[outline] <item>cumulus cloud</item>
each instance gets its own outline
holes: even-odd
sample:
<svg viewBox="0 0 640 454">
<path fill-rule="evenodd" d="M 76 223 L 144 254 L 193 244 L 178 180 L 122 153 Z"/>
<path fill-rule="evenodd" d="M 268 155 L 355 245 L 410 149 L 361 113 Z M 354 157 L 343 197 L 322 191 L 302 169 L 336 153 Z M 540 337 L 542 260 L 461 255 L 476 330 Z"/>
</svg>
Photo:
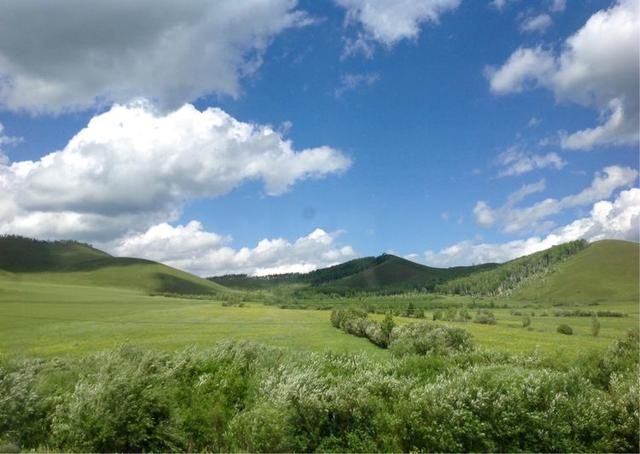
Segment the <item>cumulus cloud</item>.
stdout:
<svg viewBox="0 0 640 454">
<path fill-rule="evenodd" d="M 543 33 L 551 26 L 553 22 L 551 18 L 548 14 L 543 13 L 535 16 L 525 18 L 520 26 L 521 31 L 526 32 L 536 32 Z"/>
<path fill-rule="evenodd" d="M 347 55 L 363 50 L 370 55 L 372 51 L 370 42 L 377 42 L 387 47 L 391 47 L 404 39 L 414 39 L 418 37 L 421 25 L 426 22 L 437 23 L 441 15 L 446 12 L 457 8 L 462 0 L 403 0 L 391 2 L 384 0 L 334 0 L 338 5 L 347 10 L 346 20 L 347 24 L 359 24 L 363 29 L 363 33 L 359 33 L 355 40 L 348 41 L 344 51 Z"/>
<path fill-rule="evenodd" d="M 549 75 L 553 73 L 555 66 L 554 58 L 550 52 L 540 47 L 535 48 L 518 48 L 500 68 L 489 67 L 485 68 L 485 74 L 489 79 L 491 91 L 497 94 L 503 94 L 515 92 L 520 92 L 526 89 L 534 87 L 549 78 Z"/>
<path fill-rule="evenodd" d="M 535 192 L 541 192 L 544 188 L 544 183 L 524 186 L 510 196 L 504 205 L 498 208 L 492 208 L 486 201 L 478 201 L 473 211 L 477 224 L 487 227 L 499 223 L 505 233 L 511 233 L 548 228 L 550 224 L 540 222 L 569 208 L 587 205 L 603 199 L 607 199 L 618 189 L 632 185 L 638 177 L 638 172 L 632 168 L 617 166 L 610 166 L 604 168 L 602 173 L 596 173 L 591 185 L 578 193 L 566 196 L 560 199 L 548 198 L 527 207 L 517 207 L 515 206 L 527 196 Z"/>
<path fill-rule="evenodd" d="M 424 260 L 428 265 L 444 267 L 475 264 L 490 262 L 503 262 L 540 251 L 559 244 L 578 239 L 584 239 L 591 241 L 606 239 L 620 239 L 634 241 L 640 241 L 640 188 L 634 188 L 622 191 L 613 202 L 604 200 L 596 202 L 593 206 L 589 216 L 577 219 L 569 224 L 555 229 L 545 237 L 534 236 L 526 239 L 516 240 L 503 243 L 480 243 L 469 241 L 464 241 L 438 251 L 427 251 L 424 255 Z"/>
<path fill-rule="evenodd" d="M 557 153 L 553 152 L 545 154 L 537 154 L 523 151 L 518 146 L 513 146 L 499 154 L 496 160 L 497 164 L 503 168 L 499 171 L 499 176 L 511 176 L 520 175 L 537 169 L 541 169 L 549 167 L 554 168 L 558 170 L 564 167 L 566 163 Z"/>
<path fill-rule="evenodd" d="M 273 239 L 263 239 L 253 248 L 244 247 L 239 249 L 229 247 L 230 238 L 203 230 L 202 224 L 196 221 L 192 221 L 185 225 L 172 226 L 166 223 L 156 225 L 141 233 L 127 236 L 112 243 L 107 249 L 119 256 L 143 257 L 203 276 L 207 276 L 236 273 L 255 275 L 265 275 L 295 272 L 306 272 L 346 261 L 357 256 L 351 246 L 340 246 L 336 240 L 340 232 L 329 233 L 319 228 L 309 234 L 291 242 L 281 238 Z"/>
<path fill-rule="evenodd" d="M 601 10 L 591 16 L 583 27 L 565 41 L 562 49 L 558 53 L 540 47 L 517 49 L 500 68 L 489 67 L 484 71 L 489 79 L 491 91 L 497 94 L 513 93 L 536 87 L 543 87 L 552 90 L 559 101 L 569 101 L 597 109 L 601 118 L 601 125 L 570 134 L 563 134 L 561 145 L 569 149 L 588 149 L 600 145 L 624 145 L 637 143 L 639 136 L 639 96 L 640 60 L 638 46 L 640 39 L 640 3 L 635 0 L 621 0 L 607 10 Z"/>
<path fill-rule="evenodd" d="M 321 177 L 346 170 L 350 165 L 350 159 L 337 150 L 326 146 L 295 151 L 291 142 L 269 127 L 238 121 L 216 107 L 201 112 L 190 104 L 172 112 L 160 115 L 143 102 L 130 105 L 116 105 L 106 112 L 92 118 L 87 126 L 73 137 L 63 149 L 44 156 L 37 161 L 23 161 L 0 164 L 0 232 L 52 238 L 68 237 L 104 241 L 118 237 L 129 231 L 142 231 L 155 224 L 177 220 L 184 202 L 189 199 L 217 197 L 248 181 L 262 181 L 267 195 L 280 195 L 300 180 Z"/>
<path fill-rule="evenodd" d="M 295 9 L 296 2 L 291 0 L 196 1 L 150 0 L 126 1 L 122 0 L 94 3 L 81 0 L 67 0 L 63 4 L 42 0 L 0 1 L 0 105 L 13 110 L 23 110 L 35 113 L 53 113 L 90 107 L 98 103 L 127 102 L 133 97 L 143 96 L 169 108 L 174 108 L 206 94 L 219 93 L 235 96 L 239 94 L 239 79 L 254 72 L 260 65 L 262 57 L 271 40 L 283 30 L 308 24 L 310 20 L 304 13 Z"/>
<path fill-rule="evenodd" d="M 364 73 L 360 74 L 354 73 L 349 73 L 341 76 L 339 87 L 335 91 L 335 95 L 338 99 L 347 91 L 355 90 L 362 86 L 368 87 L 371 86 L 378 81 L 380 77 L 378 73 Z"/>
<path fill-rule="evenodd" d="M 561 12 L 565 10 L 566 8 L 566 0 L 552 0 L 549 9 L 552 12 Z"/>
</svg>

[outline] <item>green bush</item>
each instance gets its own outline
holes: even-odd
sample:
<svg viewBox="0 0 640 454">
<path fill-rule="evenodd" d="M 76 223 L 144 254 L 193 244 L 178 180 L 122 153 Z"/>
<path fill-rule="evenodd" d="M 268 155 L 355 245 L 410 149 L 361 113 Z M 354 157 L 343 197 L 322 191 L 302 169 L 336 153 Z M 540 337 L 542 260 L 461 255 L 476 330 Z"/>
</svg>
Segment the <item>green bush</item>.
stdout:
<svg viewBox="0 0 640 454">
<path fill-rule="evenodd" d="M 400 356 L 410 354 L 426 355 L 433 354 L 445 355 L 456 352 L 463 352 L 470 351 L 473 346 L 471 339 L 471 335 L 463 329 L 422 323 L 413 323 L 396 327 L 391 334 L 391 338 L 389 347 L 394 354 Z"/>
<path fill-rule="evenodd" d="M 478 311 L 475 316 L 473 321 L 474 323 L 485 324 L 495 324 L 497 323 L 496 319 L 494 315 L 491 311 L 485 310 L 478 310 Z"/>
<path fill-rule="evenodd" d="M 566 335 L 572 335 L 573 333 L 573 329 L 567 324 L 562 324 L 557 327 L 557 332 Z"/>
<path fill-rule="evenodd" d="M 600 329 L 600 322 L 597 315 L 593 314 L 591 320 L 591 328 L 592 336 L 596 337 L 599 335 Z"/>
<path fill-rule="evenodd" d="M 400 349 L 402 354 L 381 362 L 363 354 L 293 352 L 246 342 L 225 342 L 210 349 L 165 353 L 127 348 L 76 358 L 41 360 L 0 358 L 0 446 L 1 450 L 73 451 L 250 452 L 461 452 L 637 452 L 640 429 L 639 336 L 637 331 L 615 342 L 606 352 L 595 352 L 569 365 L 534 355 L 523 356 L 472 349 L 468 333 L 461 329 L 416 323 L 393 328 L 391 350 Z"/>
</svg>

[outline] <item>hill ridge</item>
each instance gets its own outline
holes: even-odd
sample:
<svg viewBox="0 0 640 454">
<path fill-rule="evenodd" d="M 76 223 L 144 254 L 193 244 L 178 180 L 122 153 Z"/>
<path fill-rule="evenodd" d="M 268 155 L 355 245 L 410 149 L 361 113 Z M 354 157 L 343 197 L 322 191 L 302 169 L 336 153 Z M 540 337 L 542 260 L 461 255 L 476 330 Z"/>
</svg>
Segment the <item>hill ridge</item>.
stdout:
<svg viewBox="0 0 640 454">
<path fill-rule="evenodd" d="M 87 283 L 98 286 L 132 288 L 152 293 L 186 294 L 211 295 L 229 291 L 218 284 L 188 273 L 151 260 L 127 257 L 115 257 L 88 244 L 71 240 L 53 241 L 40 240 L 14 235 L 2 235 L 0 239 L 0 271 L 22 279 L 78 284 Z"/>
</svg>

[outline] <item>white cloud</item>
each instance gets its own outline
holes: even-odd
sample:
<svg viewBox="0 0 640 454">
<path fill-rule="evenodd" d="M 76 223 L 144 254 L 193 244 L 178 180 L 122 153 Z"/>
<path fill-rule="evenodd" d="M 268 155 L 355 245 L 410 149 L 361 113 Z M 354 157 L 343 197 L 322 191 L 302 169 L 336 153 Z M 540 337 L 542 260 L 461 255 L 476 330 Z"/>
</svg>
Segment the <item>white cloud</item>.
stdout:
<svg viewBox="0 0 640 454">
<path fill-rule="evenodd" d="M 311 20 L 302 12 L 295 10 L 296 2 L 291 0 L 196 1 L 150 0 L 125 1 L 117 0 L 95 3 L 82 0 L 68 0 L 63 3 L 43 0 L 0 1 L 0 104 L 12 110 L 24 110 L 36 113 L 53 113 L 90 107 L 98 103 L 127 102 L 134 97 L 143 96 L 167 108 L 174 108 L 206 94 L 221 93 L 236 96 L 240 93 L 239 79 L 254 72 L 260 65 L 263 55 L 271 40 L 285 29 L 308 24 Z"/>
<path fill-rule="evenodd" d="M 398 0 L 393 2 L 386 0 L 335 0 L 336 3 L 347 10 L 346 23 L 351 24 L 356 23 L 362 26 L 364 33 L 359 33 L 357 39 L 348 42 L 345 51 L 345 56 L 364 50 L 366 54 L 372 52 L 370 42 L 374 41 L 382 44 L 387 47 L 391 47 L 404 39 L 415 39 L 419 36 L 421 24 L 425 22 L 438 23 L 439 18 L 443 13 L 457 8 L 462 0 Z"/>
<path fill-rule="evenodd" d="M 501 67 L 497 69 L 492 67 L 485 68 L 485 74 L 489 79 L 491 91 L 497 94 L 504 94 L 514 92 L 520 92 L 527 88 L 531 88 L 539 84 L 541 80 L 546 80 L 554 70 L 555 64 L 554 59 L 550 52 L 539 47 L 533 49 L 525 48 L 518 48 Z"/>
<path fill-rule="evenodd" d="M 552 25 L 553 21 L 549 15 L 545 13 L 534 16 L 525 18 L 520 26 L 521 31 L 528 32 L 537 32 L 542 33 L 548 29 Z"/>
<path fill-rule="evenodd" d="M 188 199 L 217 197 L 248 181 L 262 181 L 267 195 L 280 195 L 300 180 L 322 177 L 347 170 L 351 161 L 339 151 L 326 146 L 296 151 L 291 143 L 270 127 L 240 122 L 219 109 L 211 108 L 201 112 L 189 104 L 167 114 L 159 114 L 143 103 L 129 105 L 116 105 L 106 112 L 92 118 L 87 127 L 76 134 L 62 150 L 51 153 L 34 162 L 26 161 L 0 164 L 0 232 L 53 238 L 66 237 L 105 241 L 120 236 L 128 231 L 142 231 L 152 225 L 178 219 L 183 203 Z"/>
<path fill-rule="evenodd" d="M 341 76 L 339 87 L 335 91 L 335 95 L 338 99 L 347 91 L 355 90 L 361 86 L 365 86 L 369 87 L 378 81 L 380 77 L 378 73 L 367 73 L 357 74 L 349 73 Z"/>
<path fill-rule="evenodd" d="M 621 192 L 613 202 L 606 201 L 599 201 L 593 205 L 589 216 L 575 220 L 569 224 L 555 229 L 548 235 L 544 237 L 535 236 L 525 239 L 512 241 L 504 243 L 477 243 L 469 241 L 464 241 L 438 251 L 427 251 L 424 255 L 424 260 L 428 265 L 445 267 L 493 262 L 503 262 L 540 251 L 559 244 L 578 239 L 585 239 L 591 241 L 606 239 L 621 239 L 635 241 L 640 241 L 640 188 L 633 188 Z"/>
<path fill-rule="evenodd" d="M 499 176 L 509 176 L 520 175 L 538 169 L 542 169 L 548 167 L 554 168 L 558 170 L 564 167 L 567 163 L 556 153 L 552 152 L 545 154 L 536 154 L 523 151 L 518 146 L 512 146 L 497 156 L 497 164 L 504 168 L 499 172 Z"/>
<path fill-rule="evenodd" d="M 552 12 L 561 12 L 565 10 L 566 8 L 566 0 L 552 0 L 549 9 Z"/>
<path fill-rule="evenodd" d="M 117 255 L 148 258 L 203 276 L 237 273 L 256 275 L 264 275 L 297 272 L 307 272 L 349 260 L 357 256 L 350 246 L 337 245 L 336 239 L 341 232 L 329 233 L 321 229 L 316 229 L 308 235 L 291 242 L 283 239 L 263 239 L 253 248 L 244 247 L 239 249 L 234 249 L 228 246 L 229 238 L 204 230 L 202 224 L 196 221 L 192 221 L 187 224 L 174 227 L 165 223 L 151 227 L 145 232 L 124 237 L 113 242 L 106 248 Z"/>
<path fill-rule="evenodd" d="M 21 141 L 22 140 L 21 138 L 9 136 L 5 134 L 4 130 L 4 126 L 1 122 L 0 125 L 0 146 L 5 145 L 12 145 L 17 143 Z"/>
<path fill-rule="evenodd" d="M 489 79 L 491 90 L 497 94 L 512 93 L 535 87 L 545 87 L 553 91 L 557 100 L 569 101 L 597 109 L 602 119 L 602 125 L 563 136 L 562 147 L 573 149 L 587 149 L 600 145 L 620 145 L 637 143 L 639 136 L 639 97 L 640 59 L 638 49 L 640 38 L 640 3 L 635 0 L 620 0 L 611 9 L 599 11 L 591 16 L 584 26 L 566 40 L 562 49 L 557 55 L 541 48 L 519 48 L 499 69 L 488 67 L 485 72 Z"/>
<path fill-rule="evenodd" d="M 477 223 L 483 226 L 490 226 L 497 223 L 501 224 L 503 232 L 510 233 L 548 228 L 550 224 L 540 222 L 569 208 L 587 205 L 603 199 L 607 199 L 619 188 L 630 186 L 636 181 L 638 174 L 636 170 L 626 167 L 611 166 L 603 168 L 603 173 L 597 173 L 590 186 L 578 193 L 566 196 L 560 199 L 548 198 L 527 207 L 522 208 L 514 207 L 526 196 L 535 192 L 540 192 L 545 186 L 538 183 L 534 185 L 526 185 L 511 195 L 503 207 L 493 208 L 485 201 L 478 201 L 473 211 Z"/>
<path fill-rule="evenodd" d="M 604 122 L 599 126 L 578 131 L 571 134 L 561 133 L 561 144 L 563 148 L 578 150 L 588 150 L 592 148 L 596 145 L 603 145 L 607 144 L 618 145 L 623 145 L 633 143 L 638 140 L 638 130 L 639 126 L 637 122 L 631 121 L 625 116 L 624 107 L 620 100 L 617 98 L 610 101 L 610 109 L 603 111 L 603 118 Z"/>
</svg>

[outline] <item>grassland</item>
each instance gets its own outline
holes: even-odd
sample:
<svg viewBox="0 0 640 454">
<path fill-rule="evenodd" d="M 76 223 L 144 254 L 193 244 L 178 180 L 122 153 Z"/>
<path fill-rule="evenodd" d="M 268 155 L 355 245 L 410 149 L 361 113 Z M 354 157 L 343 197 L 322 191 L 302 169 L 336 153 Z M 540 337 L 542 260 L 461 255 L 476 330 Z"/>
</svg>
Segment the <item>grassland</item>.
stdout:
<svg viewBox="0 0 640 454">
<path fill-rule="evenodd" d="M 156 263 L 134 259 L 117 259 L 77 244 L 61 244 L 39 264 L 36 251 L 26 259 L 4 254 L 5 269 L 0 271 L 0 451 L 25 450 L 76 452 L 167 451 L 273 452 L 351 451 L 355 452 L 444 451 L 638 452 L 638 336 L 627 331 L 638 327 L 637 274 L 637 259 L 629 258 L 638 248 L 627 244 L 609 257 L 607 246 L 585 250 L 544 277 L 544 288 L 531 282 L 509 297 L 484 297 L 411 292 L 394 295 L 359 294 L 351 297 L 310 292 L 299 298 L 299 283 L 283 283 L 256 291 L 229 290 L 214 283 Z M 382 320 L 386 311 L 395 311 L 394 322 L 401 325 L 423 320 L 465 330 L 428 328 L 433 335 L 420 334 L 417 343 L 430 342 L 428 354 L 411 346 L 412 326 L 391 329 L 395 341 L 377 347 L 368 332 L 344 331 L 330 324 L 330 309 L 341 307 L 364 308 L 373 320 Z M 472 316 L 478 310 L 492 311 L 497 323 L 432 320 L 436 314 L 466 311 Z M 463 334 L 464 347 L 440 349 L 446 332 Z M 598 337 L 592 333 L 590 311 L 601 311 Z M 570 324 L 573 336 L 557 333 L 558 324 Z M 577 292 L 589 284 L 589 295 Z M 597 260 L 607 265 L 599 274 Z M 531 323 L 523 328 L 523 316 Z"/>
<path fill-rule="evenodd" d="M 603 240 L 592 244 L 587 248 L 559 265 L 552 273 L 542 279 L 531 281 L 515 292 L 514 297 L 524 300 L 546 302 L 568 302 L 580 304 L 586 304 L 596 302 L 632 302 L 637 306 L 640 297 L 639 292 L 640 249 L 637 243 L 613 240 Z"/>
<path fill-rule="evenodd" d="M 71 284 L 72 278 L 61 274 L 57 277 L 64 283 L 44 282 L 45 275 L 0 276 L 0 352 L 11 355 L 24 354 L 32 356 L 77 355 L 117 346 L 126 343 L 165 350 L 170 350 L 190 346 L 207 347 L 226 339 L 243 339 L 263 342 L 293 350 L 330 350 L 338 352 L 365 351 L 382 359 L 387 354 L 365 341 L 335 330 L 329 324 L 329 311 L 316 309 L 296 310 L 264 305 L 258 301 L 244 303 L 244 307 L 222 305 L 223 299 L 198 299 L 149 295 L 139 290 Z M 575 305 L 556 306 L 507 300 L 507 308 L 491 309 L 497 317 L 497 325 L 482 325 L 470 322 L 435 322 L 461 327 L 469 331 L 479 346 L 501 351 L 524 352 L 540 351 L 544 353 L 572 356 L 589 349 L 602 350 L 628 330 L 638 326 L 638 305 L 630 302 L 599 304 L 589 309 L 619 311 L 625 313 L 627 317 L 615 318 L 600 317 L 601 331 L 598 337 L 591 336 L 590 317 L 553 317 L 554 311 L 575 309 Z M 461 297 L 439 297 L 437 307 L 472 305 L 474 299 Z M 555 332 L 559 323 L 567 323 L 574 328 L 574 335 L 566 336 Z M 522 316 L 512 314 L 516 307 L 530 316 L 532 322 L 529 329 L 522 328 Z M 341 305 L 359 305 L 360 299 L 339 299 Z M 416 321 L 412 318 L 396 317 L 398 323 Z M 319 300 L 320 305 L 335 304 L 336 300 Z M 429 321 L 432 317 L 434 309 L 424 313 Z M 429 297 L 424 297 L 427 303 L 434 301 Z M 391 298 L 378 298 L 379 303 Z"/>
<path fill-rule="evenodd" d="M 373 354 L 380 352 L 365 341 L 335 331 L 328 323 L 328 312 L 313 310 L 286 310 L 250 303 L 243 307 L 223 307 L 221 301 L 148 295 L 142 292 L 126 289 L 49 283 L 22 279 L 18 281 L 0 278 L 0 352 L 11 355 L 24 354 L 31 356 L 78 355 L 127 343 L 152 348 L 170 350 L 189 346 L 208 347 L 219 341 L 229 339 L 242 339 L 260 341 L 297 350 L 366 351 Z"/>
</svg>

